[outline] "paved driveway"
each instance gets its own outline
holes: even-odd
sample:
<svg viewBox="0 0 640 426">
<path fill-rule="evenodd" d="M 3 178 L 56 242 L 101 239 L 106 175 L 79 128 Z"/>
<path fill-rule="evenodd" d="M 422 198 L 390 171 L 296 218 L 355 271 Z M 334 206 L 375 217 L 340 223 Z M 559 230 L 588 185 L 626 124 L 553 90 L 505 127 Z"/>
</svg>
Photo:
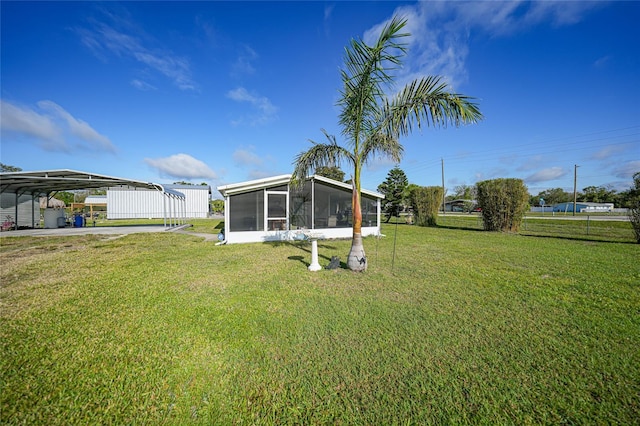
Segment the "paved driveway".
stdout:
<svg viewBox="0 0 640 426">
<path fill-rule="evenodd" d="M 94 227 L 90 226 L 77 228 L 73 227 L 46 229 L 41 228 L 10 231 L 5 231 L 0 234 L 1 237 L 38 236 L 60 236 L 83 235 L 115 235 L 120 236 L 135 233 L 162 232 L 175 232 L 204 238 L 205 241 L 218 241 L 217 235 L 212 234 L 196 233 L 183 230 L 191 226 L 189 224 L 175 227 L 165 227 L 162 225 L 138 225 L 105 227 Z"/>
<path fill-rule="evenodd" d="M 134 226 L 95 227 L 72 227 L 48 229 L 40 228 L 9 231 L 5 231 L 0 234 L 3 237 L 34 236 L 56 236 L 79 235 L 99 234 L 112 235 L 124 235 L 134 233 L 157 232 L 167 232 L 179 228 L 166 228 L 162 225 L 136 225 Z"/>
</svg>

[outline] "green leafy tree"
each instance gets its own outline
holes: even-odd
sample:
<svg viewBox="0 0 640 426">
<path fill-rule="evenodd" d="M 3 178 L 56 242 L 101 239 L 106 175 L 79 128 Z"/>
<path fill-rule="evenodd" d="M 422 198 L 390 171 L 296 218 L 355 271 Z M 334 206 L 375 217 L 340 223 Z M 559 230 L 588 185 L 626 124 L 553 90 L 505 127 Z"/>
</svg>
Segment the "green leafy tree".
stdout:
<svg viewBox="0 0 640 426">
<path fill-rule="evenodd" d="M 321 166 L 315 169 L 315 174 L 335 180 L 341 183 L 344 179 L 345 173 L 338 167 L 334 166 Z"/>
<path fill-rule="evenodd" d="M 637 172 L 633 175 L 634 185 L 629 192 L 628 206 L 628 216 L 634 230 L 637 242 L 640 243 L 640 172 Z"/>
<path fill-rule="evenodd" d="M 528 205 L 528 191 L 522 179 L 507 178 L 482 181 L 477 183 L 477 202 L 482 211 L 484 229 L 488 231 L 506 231 L 517 232 L 522 222 L 523 217 Z"/>
<path fill-rule="evenodd" d="M 0 172 L 19 172 L 23 170 L 19 167 L 11 166 L 12 165 L 7 165 L 3 163 L 0 163 Z"/>
<path fill-rule="evenodd" d="M 560 203 L 568 202 L 573 199 L 573 195 L 565 191 L 561 188 L 554 188 L 552 189 L 547 189 L 538 193 L 538 195 L 530 197 L 529 203 L 532 205 L 540 205 L 540 199 L 544 199 L 545 205 L 549 206 Z"/>
<path fill-rule="evenodd" d="M 215 213 L 220 213 L 224 212 L 224 200 L 217 199 L 211 201 L 212 211 Z"/>
<path fill-rule="evenodd" d="M 401 32 L 408 21 L 394 17 L 382 30 L 378 39 L 372 46 L 359 39 L 353 39 L 345 52 L 345 67 L 341 72 L 343 86 L 337 105 L 340 109 L 339 124 L 346 142 L 344 146 L 338 144 L 335 137 L 322 130 L 328 143 L 313 143 L 312 147 L 296 156 L 292 183 L 300 183 L 308 176 L 309 172 L 323 166 L 338 165 L 344 160 L 352 169 L 353 236 L 351 248 L 346 264 L 353 271 L 366 271 L 367 265 L 361 231 L 362 222 L 361 199 L 361 173 L 364 165 L 375 158 L 386 157 L 397 163 L 401 160 L 403 149 L 398 138 L 411 134 L 412 127 L 458 125 L 477 122 L 483 118 L 472 98 L 447 91 L 447 86 L 440 77 L 427 76 L 411 81 L 392 97 L 387 96 L 386 91 L 394 81 L 392 71 L 399 68 L 407 46 L 399 41 L 410 34 Z"/>
<path fill-rule="evenodd" d="M 613 202 L 615 199 L 616 190 L 608 186 L 588 186 L 583 189 L 578 198 L 582 201 L 587 202 L 602 203 L 609 202 Z"/>
<path fill-rule="evenodd" d="M 442 205 L 443 195 L 443 188 L 440 186 L 431 186 L 427 187 L 418 187 L 413 189 L 411 193 L 412 205 L 414 206 L 415 220 L 416 225 L 421 226 L 437 226 L 437 221 L 438 211 Z"/>
<path fill-rule="evenodd" d="M 58 191 L 53 197 L 64 202 L 67 206 L 71 206 L 71 204 L 75 202 L 76 197 L 74 193 L 66 191 Z"/>
<path fill-rule="evenodd" d="M 453 195 L 449 197 L 452 200 L 460 199 L 471 200 L 475 199 L 476 195 L 476 191 L 475 186 L 466 185 L 466 184 L 455 186 Z"/>
<path fill-rule="evenodd" d="M 397 166 L 388 172 L 388 174 L 384 182 L 377 187 L 377 191 L 385 195 L 383 212 L 387 215 L 387 224 L 392 216 L 400 217 L 399 216 L 400 211 L 404 204 L 406 196 L 405 192 L 408 185 L 408 180 L 405 172 Z"/>
</svg>

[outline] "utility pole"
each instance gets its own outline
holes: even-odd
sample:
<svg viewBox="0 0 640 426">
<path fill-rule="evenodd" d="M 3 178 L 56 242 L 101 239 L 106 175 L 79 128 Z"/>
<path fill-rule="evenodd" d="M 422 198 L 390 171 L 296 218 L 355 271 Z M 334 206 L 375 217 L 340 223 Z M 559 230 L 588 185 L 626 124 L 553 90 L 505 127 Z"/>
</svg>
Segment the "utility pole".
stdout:
<svg viewBox="0 0 640 426">
<path fill-rule="evenodd" d="M 445 211 L 445 198 L 446 200 L 445 194 L 444 167 L 444 162 L 443 158 L 441 158 L 442 178 L 443 199 L 442 202 L 443 215 L 446 214 Z"/>
<path fill-rule="evenodd" d="M 577 168 L 579 167 L 578 165 L 574 165 L 574 184 L 573 211 L 573 216 L 577 215 L 576 214 L 577 193 Z"/>
</svg>

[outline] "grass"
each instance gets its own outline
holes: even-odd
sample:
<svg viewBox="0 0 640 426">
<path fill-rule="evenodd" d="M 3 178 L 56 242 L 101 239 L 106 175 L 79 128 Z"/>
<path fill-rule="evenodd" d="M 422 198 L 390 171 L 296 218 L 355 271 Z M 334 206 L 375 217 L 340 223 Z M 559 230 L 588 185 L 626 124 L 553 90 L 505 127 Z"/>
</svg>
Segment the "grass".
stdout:
<svg viewBox="0 0 640 426">
<path fill-rule="evenodd" d="M 597 216 L 592 217 L 583 215 L 576 218 L 556 218 L 535 216 L 524 218 L 519 233 L 523 235 L 543 237 L 550 237 L 613 242 L 635 242 L 635 238 L 631 223 L 627 220 L 597 220 Z M 470 229 L 483 230 L 482 216 L 465 214 L 449 214 L 438 218 L 438 225 L 446 228 Z"/>
<path fill-rule="evenodd" d="M 393 256 L 396 225 L 384 226 L 385 239 L 365 238 L 370 271 L 357 275 L 346 270 L 307 272 L 311 247 L 305 243 L 255 244 L 216 246 L 195 236 L 174 233 L 134 234 L 113 241 L 94 236 L 30 238 L 2 237 L 0 249 L 0 423 L 5 424 L 327 424 L 635 424 L 640 416 L 640 247 L 636 244 L 553 239 L 455 229 L 397 226 L 396 252 Z M 350 241 L 320 241 L 320 263 L 326 265 L 333 254 L 345 261 Z M 217 233 L 215 221 L 197 222 L 194 231 Z"/>
</svg>

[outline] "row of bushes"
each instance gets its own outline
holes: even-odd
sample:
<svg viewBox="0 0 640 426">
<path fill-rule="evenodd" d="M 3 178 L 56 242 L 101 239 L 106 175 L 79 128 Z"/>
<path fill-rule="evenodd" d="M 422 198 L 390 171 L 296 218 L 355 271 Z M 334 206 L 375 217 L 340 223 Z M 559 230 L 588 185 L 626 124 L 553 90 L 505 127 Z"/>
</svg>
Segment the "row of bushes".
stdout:
<svg viewBox="0 0 640 426">
<path fill-rule="evenodd" d="M 498 179 L 482 181 L 477 183 L 477 206 L 481 209 L 485 231 L 507 231 L 514 232 L 518 231 L 528 204 L 528 191 L 522 179 L 513 179 Z M 438 211 L 442 205 L 443 195 L 443 188 L 436 186 L 418 187 L 411 191 L 410 197 L 412 206 L 414 207 L 415 223 L 420 226 L 436 226 Z"/>
<path fill-rule="evenodd" d="M 528 206 L 528 191 L 523 180 L 512 178 L 497 179 L 481 181 L 476 184 L 477 194 L 477 206 L 481 211 L 484 229 L 488 231 L 497 231 L 518 232 Z M 414 208 L 415 223 L 420 226 L 436 226 L 438 211 L 442 205 L 443 195 L 443 188 L 435 186 L 419 187 L 412 190 L 410 196 L 411 203 Z M 630 211 L 630 219 L 638 242 L 640 243 L 640 173 L 636 173 L 634 177 L 635 189 L 632 207 Z"/>
</svg>

